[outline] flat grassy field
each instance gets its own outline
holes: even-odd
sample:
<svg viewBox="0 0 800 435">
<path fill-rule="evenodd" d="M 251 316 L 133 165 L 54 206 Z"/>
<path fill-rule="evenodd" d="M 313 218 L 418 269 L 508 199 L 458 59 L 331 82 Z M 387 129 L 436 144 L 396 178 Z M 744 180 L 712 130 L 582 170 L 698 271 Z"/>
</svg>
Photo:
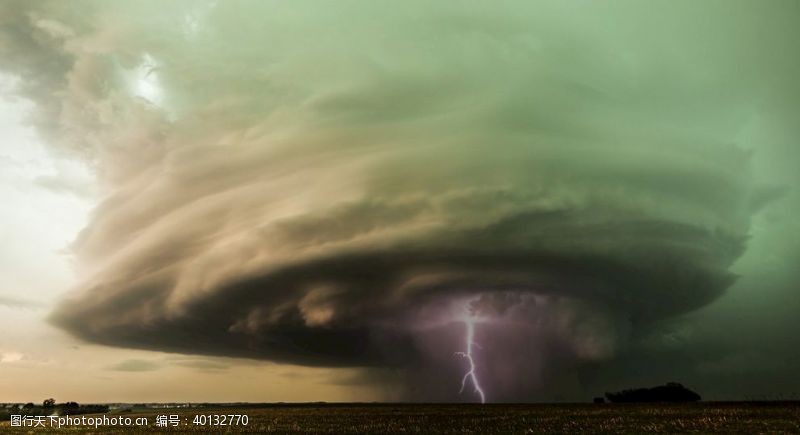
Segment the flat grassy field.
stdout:
<svg viewBox="0 0 800 435">
<path fill-rule="evenodd" d="M 769 402 L 765 403 L 731 402 L 727 403 L 667 404 L 590 404 L 472 405 L 415 404 L 291 405 L 252 405 L 235 407 L 163 409 L 121 413 L 109 412 L 106 416 L 147 417 L 149 426 L 120 427 L 101 426 L 97 429 L 73 426 L 55 430 L 51 428 L 15 428 L 7 421 L 0 424 L 0 433 L 51 433 L 72 432 L 115 433 L 208 432 L 221 433 L 242 432 L 366 434 L 371 433 L 474 433 L 487 434 L 536 433 L 677 433 L 697 432 L 742 433 L 800 433 L 800 402 Z M 248 416 L 248 425 L 216 426 L 212 423 L 213 415 L 243 414 Z M 157 415 L 179 415 L 179 426 L 155 427 Z"/>
</svg>

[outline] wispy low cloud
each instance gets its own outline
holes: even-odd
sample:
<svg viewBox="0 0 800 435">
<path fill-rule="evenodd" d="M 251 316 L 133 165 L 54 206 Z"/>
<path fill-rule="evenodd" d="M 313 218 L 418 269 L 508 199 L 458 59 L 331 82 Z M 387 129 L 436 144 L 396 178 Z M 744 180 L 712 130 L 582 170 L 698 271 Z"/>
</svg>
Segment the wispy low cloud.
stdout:
<svg viewBox="0 0 800 435">
<path fill-rule="evenodd" d="M 19 308 L 34 309 L 41 308 L 45 305 L 39 302 L 8 296 L 0 293 L 0 307 L 15 308 Z"/>
<path fill-rule="evenodd" d="M 171 364 L 182 367 L 191 368 L 203 371 L 218 371 L 227 370 L 230 366 L 230 365 L 214 360 L 208 359 L 186 358 L 182 358 L 171 361 Z"/>
<path fill-rule="evenodd" d="M 0 352 L 0 364 L 13 363 L 20 361 L 24 358 L 24 354 L 18 352 L 12 351 L 6 352 Z"/>
<path fill-rule="evenodd" d="M 107 370 L 125 372 L 149 372 L 171 367 L 177 367 L 194 369 L 206 372 L 214 372 L 227 370 L 230 365 L 215 359 L 202 358 L 177 356 L 178 357 L 170 357 L 157 360 L 151 360 L 135 358 L 127 359 L 107 367 Z"/>
<path fill-rule="evenodd" d="M 159 369 L 163 366 L 157 362 L 139 359 L 128 359 L 108 367 L 108 370 L 128 372 L 141 372 L 154 371 Z"/>
</svg>

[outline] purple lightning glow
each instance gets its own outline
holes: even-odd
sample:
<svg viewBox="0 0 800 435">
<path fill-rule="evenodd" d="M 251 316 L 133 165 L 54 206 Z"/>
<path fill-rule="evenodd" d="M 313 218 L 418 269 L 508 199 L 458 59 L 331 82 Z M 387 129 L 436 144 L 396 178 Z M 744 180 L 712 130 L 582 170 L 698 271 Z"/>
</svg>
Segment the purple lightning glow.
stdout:
<svg viewBox="0 0 800 435">
<path fill-rule="evenodd" d="M 465 358 L 469 364 L 469 369 L 462 379 L 461 389 L 459 393 L 463 393 L 467 380 L 470 380 L 474 388 L 474 392 L 480 396 L 481 403 L 485 403 L 485 395 L 479 383 L 476 373 L 476 367 L 472 352 L 473 348 L 476 344 L 474 342 L 474 336 L 475 318 L 471 317 L 467 317 L 463 320 L 466 327 L 465 341 L 466 347 L 466 352 L 456 352 L 456 354 Z"/>
</svg>

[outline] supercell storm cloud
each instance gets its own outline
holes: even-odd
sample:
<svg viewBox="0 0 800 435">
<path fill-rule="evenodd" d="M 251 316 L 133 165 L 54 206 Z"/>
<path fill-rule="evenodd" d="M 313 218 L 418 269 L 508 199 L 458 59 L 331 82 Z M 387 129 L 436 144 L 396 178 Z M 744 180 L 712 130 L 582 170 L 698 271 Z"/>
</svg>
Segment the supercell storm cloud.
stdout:
<svg viewBox="0 0 800 435">
<path fill-rule="evenodd" d="M 84 282 L 51 316 L 54 323 L 82 339 L 109 345 L 187 353 L 243 357 L 306 365 L 405 370 L 408 398 L 478 400 L 471 384 L 457 392 L 467 368 L 465 334 L 474 320 L 474 363 L 488 401 L 530 398 L 563 368 L 612 357 L 630 335 L 654 322 L 695 310 L 718 298 L 735 279 L 728 268 L 744 252 L 750 217 L 768 198 L 751 175 L 749 154 L 737 146 L 731 134 L 746 116 L 752 91 L 732 84 L 755 72 L 737 69 L 727 53 L 714 53 L 714 40 L 688 51 L 674 49 L 699 29 L 650 29 L 653 11 L 620 18 L 614 33 L 607 30 L 609 10 L 580 14 L 564 3 L 477 5 L 401 2 L 386 8 L 367 2 L 306 5 L 258 2 L 87 2 L 78 7 L 59 2 L 7 3 L 1 17 L 16 24 L 4 27 L 3 69 L 20 77 L 20 93 L 38 104 L 34 123 L 56 150 L 86 160 L 95 170 L 105 196 L 73 247 Z M 724 68 L 702 63 L 711 54 Z"/>
</svg>

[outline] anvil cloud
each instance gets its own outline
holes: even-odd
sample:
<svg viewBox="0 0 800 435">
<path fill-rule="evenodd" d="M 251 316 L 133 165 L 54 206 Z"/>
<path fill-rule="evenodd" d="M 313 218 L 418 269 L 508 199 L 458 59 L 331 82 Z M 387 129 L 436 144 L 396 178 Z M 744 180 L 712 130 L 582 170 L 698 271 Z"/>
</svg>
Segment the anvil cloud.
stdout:
<svg viewBox="0 0 800 435">
<path fill-rule="evenodd" d="M 318 366 L 417 367 L 431 361 L 431 333 L 450 326 L 453 302 L 502 318 L 512 316 L 514 327 L 489 326 L 483 339 L 515 343 L 495 346 L 507 354 L 525 338 L 543 333 L 570 350 L 550 350 L 578 361 L 609 358 L 631 332 L 704 306 L 719 297 L 736 280 L 729 267 L 744 253 L 752 215 L 777 194 L 761 185 L 751 166 L 751 152 L 735 143 L 739 130 L 754 113 L 753 102 L 770 94 L 759 65 L 780 63 L 779 55 L 763 52 L 748 36 L 764 23 L 729 11 L 757 6 L 710 2 L 688 11 L 688 4 L 608 2 L 580 7 L 570 2 L 461 4 L 433 2 L 308 4 L 255 2 L 5 2 L 2 7 L 2 67 L 22 79 L 19 92 L 38 105 L 34 123 L 55 151 L 91 162 L 105 196 L 73 247 L 84 282 L 53 313 L 52 322 L 86 340 L 115 346 L 251 358 Z M 705 18 L 721 14 L 718 33 L 704 33 Z M 744 32 L 742 45 L 734 46 L 725 40 L 735 32 Z M 530 364 L 524 353 L 509 371 Z"/>
</svg>

